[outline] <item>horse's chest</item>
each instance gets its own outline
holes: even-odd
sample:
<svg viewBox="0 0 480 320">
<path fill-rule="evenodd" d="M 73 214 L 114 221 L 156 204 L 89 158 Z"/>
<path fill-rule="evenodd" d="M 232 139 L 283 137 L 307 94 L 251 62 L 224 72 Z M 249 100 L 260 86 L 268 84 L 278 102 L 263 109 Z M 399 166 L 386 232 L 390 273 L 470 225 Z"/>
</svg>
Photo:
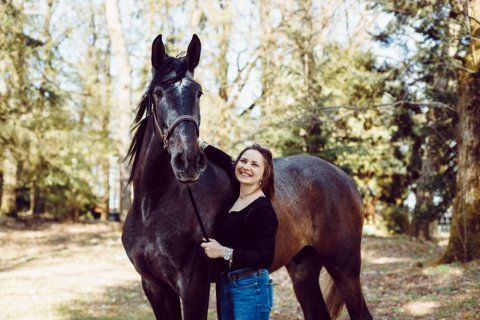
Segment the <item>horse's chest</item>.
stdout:
<svg viewBox="0 0 480 320">
<path fill-rule="evenodd" d="M 182 268 L 188 255 L 184 248 L 177 244 L 177 241 L 173 240 L 159 239 L 152 240 L 145 237 L 139 237 L 136 242 L 127 253 L 129 256 L 137 272 L 144 277 L 152 277 L 156 279 L 161 279 L 165 282 L 172 282 L 172 286 L 176 283 L 180 276 Z"/>
</svg>

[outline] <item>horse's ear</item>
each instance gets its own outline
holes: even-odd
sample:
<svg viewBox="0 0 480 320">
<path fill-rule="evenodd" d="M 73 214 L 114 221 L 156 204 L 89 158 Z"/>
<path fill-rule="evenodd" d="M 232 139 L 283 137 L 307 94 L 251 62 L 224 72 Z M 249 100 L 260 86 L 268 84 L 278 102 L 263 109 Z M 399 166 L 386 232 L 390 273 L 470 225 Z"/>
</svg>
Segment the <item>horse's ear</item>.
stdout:
<svg viewBox="0 0 480 320">
<path fill-rule="evenodd" d="M 188 65 L 188 70 L 192 73 L 197 66 L 199 62 L 201 50 L 201 43 L 197 35 L 195 34 L 194 34 L 190 43 L 187 50 L 186 60 Z"/>
<path fill-rule="evenodd" d="M 160 33 L 154 40 L 152 44 L 152 49 L 151 58 L 152 66 L 156 69 L 158 69 L 163 61 L 165 57 L 165 47 L 162 40 L 162 36 Z"/>
</svg>

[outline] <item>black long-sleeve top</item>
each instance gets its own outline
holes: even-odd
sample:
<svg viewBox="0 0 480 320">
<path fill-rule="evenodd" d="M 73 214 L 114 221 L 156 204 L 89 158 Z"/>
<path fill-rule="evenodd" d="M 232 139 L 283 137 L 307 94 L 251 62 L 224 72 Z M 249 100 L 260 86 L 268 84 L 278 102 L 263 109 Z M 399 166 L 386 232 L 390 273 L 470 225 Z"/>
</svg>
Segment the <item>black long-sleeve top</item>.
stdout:
<svg viewBox="0 0 480 320">
<path fill-rule="evenodd" d="M 219 267 L 221 271 L 234 270 L 245 268 L 269 268 L 273 261 L 275 249 L 275 238 L 278 225 L 276 214 L 269 199 L 265 197 L 260 197 L 239 211 L 227 211 L 221 214 L 218 220 L 216 231 L 216 237 L 219 243 L 228 247 L 233 248 L 233 257 L 231 265 L 229 269 L 229 262 L 219 258 Z M 236 185 L 235 191 L 237 196 L 239 191 L 239 184 L 234 175 L 234 170 L 231 157 L 222 151 L 211 146 L 207 146 L 204 150 L 207 157 L 219 165 L 225 168 Z"/>
<path fill-rule="evenodd" d="M 264 197 L 260 197 L 241 210 L 228 212 L 221 214 L 218 226 L 217 240 L 224 246 L 233 248 L 233 255 L 232 264 L 229 270 L 235 270 L 245 268 L 269 268 L 273 261 L 275 249 L 275 238 L 278 225 L 276 214 L 268 198 Z M 223 264 L 222 269 L 225 270 L 227 264 Z"/>
</svg>

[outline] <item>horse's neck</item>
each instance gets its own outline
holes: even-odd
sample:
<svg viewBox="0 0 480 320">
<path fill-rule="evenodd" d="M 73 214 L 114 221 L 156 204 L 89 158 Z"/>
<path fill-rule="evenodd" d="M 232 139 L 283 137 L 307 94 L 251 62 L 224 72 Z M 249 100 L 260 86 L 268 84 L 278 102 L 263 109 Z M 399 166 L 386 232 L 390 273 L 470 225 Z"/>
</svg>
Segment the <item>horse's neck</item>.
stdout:
<svg viewBox="0 0 480 320">
<path fill-rule="evenodd" d="M 154 133 L 152 121 L 150 118 L 145 134 L 144 139 L 141 149 L 141 156 L 138 165 L 140 169 L 137 187 L 144 186 L 150 189 L 161 191 L 168 188 L 171 184 L 176 182 L 174 174 L 170 164 L 170 156 Z"/>
</svg>

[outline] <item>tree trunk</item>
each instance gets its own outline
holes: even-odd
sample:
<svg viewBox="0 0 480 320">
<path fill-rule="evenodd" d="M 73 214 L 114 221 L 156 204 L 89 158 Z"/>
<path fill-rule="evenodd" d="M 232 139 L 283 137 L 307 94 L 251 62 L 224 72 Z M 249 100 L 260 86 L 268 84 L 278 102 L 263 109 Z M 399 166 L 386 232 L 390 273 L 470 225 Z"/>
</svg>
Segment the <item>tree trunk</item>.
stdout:
<svg viewBox="0 0 480 320">
<path fill-rule="evenodd" d="M 45 202 L 44 195 L 41 189 L 35 184 L 33 186 L 33 205 L 32 214 L 37 215 L 45 212 Z"/>
<path fill-rule="evenodd" d="M 417 184 L 416 197 L 416 201 L 413 218 L 410 227 L 409 234 L 414 237 L 426 240 L 432 240 L 432 237 L 429 226 L 437 217 L 430 213 L 433 205 L 433 195 L 429 187 L 434 173 L 434 159 L 435 159 L 431 145 L 432 136 L 430 136 L 425 139 L 425 150 L 422 162 L 421 172 Z M 430 109 L 429 113 L 431 113 Z"/>
<path fill-rule="evenodd" d="M 128 147 L 129 139 L 129 132 L 131 117 L 133 110 L 131 100 L 132 95 L 131 90 L 131 66 L 129 60 L 125 37 L 121 27 L 118 4 L 117 0 L 106 0 L 105 4 L 107 25 L 112 48 L 113 54 L 117 63 L 116 67 L 118 70 L 118 87 L 116 92 L 118 92 L 116 101 L 111 101 L 116 107 L 117 111 L 114 113 L 117 117 L 116 121 L 118 130 L 117 135 L 120 141 L 119 160 L 125 155 Z M 120 166 L 120 211 L 121 219 L 124 219 L 131 205 L 131 192 L 128 184 L 129 170 L 127 162 L 123 162 Z"/>
<path fill-rule="evenodd" d="M 222 108 L 219 111 L 219 116 L 218 123 L 222 123 L 222 128 L 218 131 L 229 132 L 234 132 L 234 126 L 231 115 L 232 110 L 228 109 L 231 90 L 231 85 L 228 80 L 228 74 L 229 64 L 227 59 L 227 55 L 229 51 L 231 35 L 232 20 L 228 18 L 231 14 L 231 4 L 226 3 L 225 5 L 219 4 L 220 8 L 215 8 L 215 12 L 222 18 L 218 19 L 218 24 L 216 28 L 219 35 L 217 38 L 218 42 L 218 53 L 215 58 L 216 64 L 214 68 L 215 78 L 219 85 L 218 91 L 218 95 L 223 102 Z M 223 149 L 227 149 L 229 139 L 230 138 L 223 133 L 219 133 L 226 138 L 218 140 L 218 146 Z M 215 7 L 218 5 L 214 4 Z"/>
<path fill-rule="evenodd" d="M 155 17 L 159 10 L 159 3 L 154 0 L 148 0 L 148 8 L 146 12 L 146 21 L 145 25 L 147 30 L 145 32 L 147 41 L 146 42 L 146 46 L 145 48 L 146 52 L 150 52 L 151 48 L 151 44 L 156 35 L 154 31 L 155 27 Z M 141 80 L 140 82 L 140 86 L 145 86 L 151 76 L 151 72 L 150 55 L 146 55 L 145 58 L 140 75 Z"/>
<path fill-rule="evenodd" d="M 17 211 L 16 204 L 16 198 L 17 176 L 17 163 L 14 158 L 12 153 L 9 149 L 5 149 L 3 156 L 3 180 L 2 192 L 1 207 L 0 214 L 15 215 Z"/>
<path fill-rule="evenodd" d="M 110 90 L 111 89 L 112 77 L 110 73 L 111 56 L 110 53 L 111 43 L 112 42 L 108 41 L 106 52 L 103 74 L 105 78 L 104 85 L 104 94 L 102 97 L 102 105 L 107 106 L 102 114 L 102 139 L 105 141 L 110 141 L 109 137 L 110 133 L 109 125 L 111 120 L 110 114 L 112 97 Z M 105 154 L 107 155 L 103 155 L 102 166 L 103 177 L 102 175 L 103 183 L 104 195 L 102 199 L 102 204 L 105 209 L 102 213 L 101 218 L 103 220 L 108 220 L 108 216 L 110 211 L 110 170 L 111 166 L 109 154 Z"/>
<path fill-rule="evenodd" d="M 103 186 L 104 194 L 102 198 L 102 207 L 106 210 L 103 210 L 101 216 L 101 220 L 107 220 L 110 209 L 109 206 L 109 199 L 110 189 L 109 178 L 110 166 L 109 159 L 107 158 L 103 160 L 102 167 L 102 172 Z"/>
<path fill-rule="evenodd" d="M 443 263 L 458 261 L 464 262 L 480 258 L 480 137 L 480 41 L 473 36 L 464 65 L 465 69 L 459 70 L 458 101 L 457 107 L 458 119 L 457 137 L 458 155 L 458 168 L 456 180 L 456 196 L 453 209 L 449 243 L 445 252 L 439 261 Z M 477 36 L 480 32 L 480 0 L 470 1 L 469 15 L 470 33 Z"/>
<path fill-rule="evenodd" d="M 270 1 L 266 0 L 261 0 L 259 3 L 259 13 L 261 36 L 261 46 L 260 59 L 262 67 L 261 74 L 261 81 L 262 93 L 261 95 L 263 99 L 262 117 L 266 117 L 266 109 L 272 109 L 271 88 L 273 81 L 272 71 L 275 67 L 272 60 L 272 52 L 275 50 L 272 47 L 273 40 L 272 29 L 270 25 L 270 18 L 272 7 L 271 9 Z"/>
</svg>

